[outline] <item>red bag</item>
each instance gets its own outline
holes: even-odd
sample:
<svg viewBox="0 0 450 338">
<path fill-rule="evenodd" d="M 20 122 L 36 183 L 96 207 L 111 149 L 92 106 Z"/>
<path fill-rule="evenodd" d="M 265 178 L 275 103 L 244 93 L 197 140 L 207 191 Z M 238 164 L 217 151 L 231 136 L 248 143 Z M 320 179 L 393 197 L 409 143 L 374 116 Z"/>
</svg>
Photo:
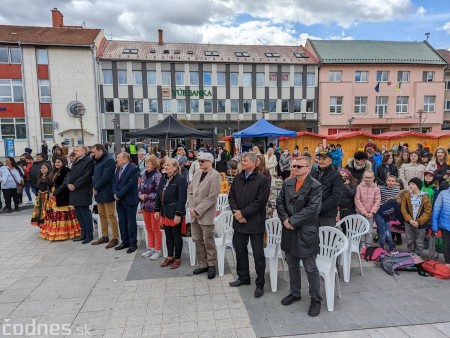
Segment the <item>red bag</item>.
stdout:
<svg viewBox="0 0 450 338">
<path fill-rule="evenodd" d="M 436 278 L 443 279 L 450 279 L 450 269 L 443 264 L 439 262 L 431 260 L 427 260 L 420 264 L 424 270 L 428 273 Z"/>
</svg>

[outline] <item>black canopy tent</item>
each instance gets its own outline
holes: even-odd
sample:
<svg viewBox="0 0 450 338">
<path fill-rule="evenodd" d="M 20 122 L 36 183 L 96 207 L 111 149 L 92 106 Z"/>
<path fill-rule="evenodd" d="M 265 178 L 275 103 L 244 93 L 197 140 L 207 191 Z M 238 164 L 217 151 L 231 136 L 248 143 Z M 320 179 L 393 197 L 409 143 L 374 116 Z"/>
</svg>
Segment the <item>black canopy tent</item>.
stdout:
<svg viewBox="0 0 450 338">
<path fill-rule="evenodd" d="M 145 138 L 166 139 L 189 138 L 198 138 L 213 139 L 213 133 L 205 131 L 198 130 L 187 126 L 183 124 L 171 115 L 156 125 L 149 128 L 126 133 L 129 138 Z"/>
</svg>

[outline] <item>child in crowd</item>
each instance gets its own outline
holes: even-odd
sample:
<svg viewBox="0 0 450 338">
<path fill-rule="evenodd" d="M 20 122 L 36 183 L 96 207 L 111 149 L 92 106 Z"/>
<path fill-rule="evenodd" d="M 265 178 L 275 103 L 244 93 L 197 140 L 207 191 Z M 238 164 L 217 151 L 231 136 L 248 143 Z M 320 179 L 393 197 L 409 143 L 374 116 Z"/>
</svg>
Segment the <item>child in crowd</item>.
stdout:
<svg viewBox="0 0 450 338">
<path fill-rule="evenodd" d="M 220 173 L 222 178 L 220 192 L 222 194 L 228 194 L 230 187 L 228 181 L 226 179 L 226 174 L 223 172 Z"/>
<path fill-rule="evenodd" d="M 423 246 L 426 230 L 426 224 L 430 221 L 432 209 L 432 205 L 430 199 L 425 192 L 421 192 L 422 186 L 422 180 L 416 177 L 409 179 L 408 186 L 411 194 L 406 194 L 402 200 L 401 205 L 401 210 L 405 223 L 405 230 L 407 238 L 407 250 L 411 253 L 415 253 L 420 256 L 423 254 Z"/>
<path fill-rule="evenodd" d="M 399 169 L 399 178 L 402 179 L 404 185 L 408 184 L 409 181 L 413 178 L 419 178 L 421 182 L 422 181 L 426 167 L 419 162 L 419 153 L 415 152 L 411 152 L 410 157 L 409 156 L 410 162 L 402 165 Z"/>
<path fill-rule="evenodd" d="M 427 194 L 430 199 L 432 204 L 433 204 L 435 197 L 437 194 L 437 190 L 435 182 L 435 175 L 433 171 L 431 171 L 427 170 L 426 172 L 425 170 L 423 184 L 421 191 Z"/>
<path fill-rule="evenodd" d="M 368 170 L 364 172 L 362 182 L 358 186 L 356 190 L 355 200 L 355 204 L 357 213 L 364 216 L 368 220 L 370 225 L 370 230 L 372 228 L 374 217 L 380 207 L 381 199 L 380 189 L 378 187 L 374 182 L 375 176 L 372 170 Z M 370 232 L 362 237 L 362 244 L 363 246 L 372 244 L 372 231 L 368 231 Z"/>
</svg>

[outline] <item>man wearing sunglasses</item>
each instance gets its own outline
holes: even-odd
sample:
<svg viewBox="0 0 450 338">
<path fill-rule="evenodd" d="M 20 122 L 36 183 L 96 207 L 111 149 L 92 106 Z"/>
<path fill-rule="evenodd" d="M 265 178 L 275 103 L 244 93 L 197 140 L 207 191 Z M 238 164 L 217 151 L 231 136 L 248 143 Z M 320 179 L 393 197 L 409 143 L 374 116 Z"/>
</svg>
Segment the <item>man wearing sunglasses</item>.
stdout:
<svg viewBox="0 0 450 338">
<path fill-rule="evenodd" d="M 286 306 L 301 299 L 301 287 L 300 260 L 302 260 L 308 279 L 311 302 L 308 314 L 313 317 L 319 316 L 322 299 L 320 295 L 320 278 L 318 269 L 316 265 L 316 257 L 319 252 L 318 217 L 322 202 L 322 189 L 320 183 L 310 176 L 311 168 L 311 158 L 303 156 L 293 161 L 291 168 L 293 178 L 286 180 L 277 199 L 277 209 L 278 215 L 283 225 L 282 231 L 281 248 L 285 252 L 290 278 L 290 293 L 280 303 Z"/>
</svg>

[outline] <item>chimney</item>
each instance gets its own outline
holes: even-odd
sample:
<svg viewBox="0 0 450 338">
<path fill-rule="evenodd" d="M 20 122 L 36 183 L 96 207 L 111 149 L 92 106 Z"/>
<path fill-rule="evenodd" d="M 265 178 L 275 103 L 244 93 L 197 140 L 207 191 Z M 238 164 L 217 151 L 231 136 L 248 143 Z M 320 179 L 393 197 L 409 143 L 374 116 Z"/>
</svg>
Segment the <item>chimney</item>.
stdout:
<svg viewBox="0 0 450 338">
<path fill-rule="evenodd" d="M 158 34 L 159 40 L 158 45 L 162 45 L 164 44 L 163 37 L 163 31 L 162 29 L 158 29 Z"/>
<path fill-rule="evenodd" d="M 56 8 L 55 8 L 51 10 L 52 14 L 52 22 L 53 28 L 57 28 L 64 27 L 63 18 L 63 16 L 60 11 Z"/>
</svg>

